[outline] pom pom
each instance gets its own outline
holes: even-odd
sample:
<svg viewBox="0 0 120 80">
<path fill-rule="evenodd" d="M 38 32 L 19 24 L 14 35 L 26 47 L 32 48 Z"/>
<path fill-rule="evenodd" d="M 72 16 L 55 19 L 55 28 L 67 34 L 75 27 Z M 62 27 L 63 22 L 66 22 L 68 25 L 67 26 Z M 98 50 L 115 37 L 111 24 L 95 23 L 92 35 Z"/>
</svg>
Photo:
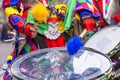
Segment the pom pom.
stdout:
<svg viewBox="0 0 120 80">
<path fill-rule="evenodd" d="M 75 55 L 78 51 L 80 49 L 84 46 L 84 44 L 82 40 L 82 39 L 77 36 L 73 37 L 67 44 L 67 51 L 70 56 Z"/>
<path fill-rule="evenodd" d="M 45 7 L 42 3 L 37 3 L 39 4 L 36 4 L 32 7 L 30 11 L 32 14 L 35 20 L 40 23 L 43 22 L 45 22 L 46 24 L 47 20 L 48 15 L 49 17 L 49 12 L 47 8 L 46 9 L 46 5 Z"/>
<path fill-rule="evenodd" d="M 7 64 L 11 64 L 12 60 L 8 60 L 7 63 Z"/>
<path fill-rule="evenodd" d="M 7 60 L 12 60 L 13 59 L 13 55 L 12 57 L 11 55 L 7 57 Z"/>
</svg>

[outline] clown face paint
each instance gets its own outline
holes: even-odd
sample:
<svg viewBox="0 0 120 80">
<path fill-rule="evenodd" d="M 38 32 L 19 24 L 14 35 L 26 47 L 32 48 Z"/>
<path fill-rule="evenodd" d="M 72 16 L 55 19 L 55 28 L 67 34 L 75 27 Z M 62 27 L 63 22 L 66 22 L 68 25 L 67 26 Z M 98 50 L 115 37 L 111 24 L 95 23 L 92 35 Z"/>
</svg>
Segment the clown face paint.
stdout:
<svg viewBox="0 0 120 80">
<path fill-rule="evenodd" d="M 61 31 L 58 30 L 58 26 L 59 22 L 53 23 L 49 22 L 48 25 L 48 31 L 44 31 L 44 35 L 49 39 L 54 40 L 58 38 L 60 36 L 61 32 Z"/>
</svg>

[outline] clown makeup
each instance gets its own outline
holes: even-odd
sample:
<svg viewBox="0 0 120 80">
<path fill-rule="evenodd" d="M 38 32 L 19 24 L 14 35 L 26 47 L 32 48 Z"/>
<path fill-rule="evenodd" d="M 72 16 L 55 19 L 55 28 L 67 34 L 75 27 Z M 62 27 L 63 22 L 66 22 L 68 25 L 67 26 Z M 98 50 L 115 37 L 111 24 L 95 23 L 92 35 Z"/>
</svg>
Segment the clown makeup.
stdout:
<svg viewBox="0 0 120 80">
<path fill-rule="evenodd" d="M 48 24 L 48 31 L 46 31 L 44 32 L 45 36 L 49 39 L 57 39 L 60 35 L 61 33 L 62 32 L 58 30 L 58 26 L 59 22 L 51 23 L 50 21 Z"/>
</svg>

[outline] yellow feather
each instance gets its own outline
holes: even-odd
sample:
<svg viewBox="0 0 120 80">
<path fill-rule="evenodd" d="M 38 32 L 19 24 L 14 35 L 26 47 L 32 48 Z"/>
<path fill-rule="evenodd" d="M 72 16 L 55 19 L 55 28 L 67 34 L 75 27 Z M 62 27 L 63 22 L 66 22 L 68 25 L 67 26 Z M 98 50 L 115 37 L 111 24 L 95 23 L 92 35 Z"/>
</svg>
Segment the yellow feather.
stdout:
<svg viewBox="0 0 120 80">
<path fill-rule="evenodd" d="M 36 4 L 32 7 L 30 11 L 32 14 L 35 20 L 40 23 L 43 22 L 45 22 L 46 24 L 47 20 L 48 15 L 49 17 L 49 12 L 47 8 L 41 3 L 37 3 L 39 4 Z"/>
</svg>

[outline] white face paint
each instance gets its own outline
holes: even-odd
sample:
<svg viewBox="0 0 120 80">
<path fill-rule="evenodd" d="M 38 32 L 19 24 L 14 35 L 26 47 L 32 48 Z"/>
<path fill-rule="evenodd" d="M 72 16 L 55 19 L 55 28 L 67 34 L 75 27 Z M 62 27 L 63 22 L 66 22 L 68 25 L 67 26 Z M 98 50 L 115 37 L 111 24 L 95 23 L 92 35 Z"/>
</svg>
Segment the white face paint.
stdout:
<svg viewBox="0 0 120 80">
<path fill-rule="evenodd" d="M 48 31 L 44 31 L 45 36 L 49 39 L 53 39 L 51 40 L 56 39 L 60 36 L 61 32 L 58 30 L 58 26 L 59 22 L 53 23 L 49 22 L 48 25 Z"/>
<path fill-rule="evenodd" d="M 48 26 L 48 30 L 51 35 L 55 35 L 57 33 L 58 29 L 57 30 L 59 22 L 54 23 L 50 23 L 49 21 Z"/>
</svg>

